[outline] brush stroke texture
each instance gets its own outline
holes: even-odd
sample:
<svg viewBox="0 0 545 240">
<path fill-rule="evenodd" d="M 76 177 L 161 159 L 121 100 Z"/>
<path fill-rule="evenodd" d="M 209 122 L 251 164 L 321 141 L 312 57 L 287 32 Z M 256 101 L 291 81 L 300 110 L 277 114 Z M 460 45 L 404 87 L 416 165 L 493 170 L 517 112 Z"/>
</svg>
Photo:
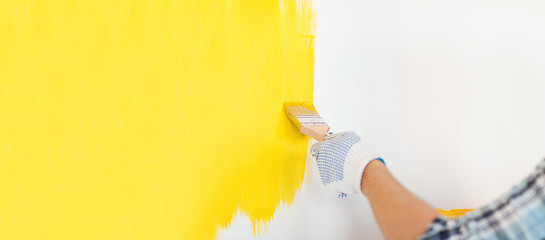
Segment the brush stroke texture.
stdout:
<svg viewBox="0 0 545 240">
<path fill-rule="evenodd" d="M 226 227 L 238 208 L 252 219 L 256 230 L 271 218 L 280 202 L 290 203 L 303 179 L 307 138 L 300 135 L 283 114 L 281 107 L 284 101 L 312 101 L 314 50 L 314 16 L 312 4 L 305 0 L 262 1 L 246 0 L 208 1 L 195 0 L 181 1 L 172 0 L 154 1 L 119 0 L 74 1 L 60 0 L 22 1 L 0 1 L 0 239 L 212 239 L 219 227 Z"/>
</svg>

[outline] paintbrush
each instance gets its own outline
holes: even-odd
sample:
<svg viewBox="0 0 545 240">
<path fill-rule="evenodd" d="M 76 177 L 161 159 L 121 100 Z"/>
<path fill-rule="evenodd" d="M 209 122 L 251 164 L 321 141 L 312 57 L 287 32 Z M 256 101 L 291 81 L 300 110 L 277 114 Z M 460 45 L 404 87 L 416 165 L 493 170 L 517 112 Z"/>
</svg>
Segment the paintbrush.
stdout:
<svg viewBox="0 0 545 240">
<path fill-rule="evenodd" d="M 300 132 L 313 138 L 318 141 L 324 141 L 325 138 L 330 128 L 328 124 L 323 120 L 317 112 L 312 102 L 284 102 L 284 107 L 286 114 L 291 121 L 299 128 Z"/>
</svg>

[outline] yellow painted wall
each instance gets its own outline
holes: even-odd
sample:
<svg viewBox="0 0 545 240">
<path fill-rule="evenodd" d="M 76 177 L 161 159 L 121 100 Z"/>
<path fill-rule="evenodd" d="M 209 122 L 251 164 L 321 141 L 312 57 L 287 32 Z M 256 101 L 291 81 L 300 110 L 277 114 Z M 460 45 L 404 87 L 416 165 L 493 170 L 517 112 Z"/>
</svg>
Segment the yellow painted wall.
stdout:
<svg viewBox="0 0 545 240">
<path fill-rule="evenodd" d="M 307 141 L 288 121 L 281 109 L 283 101 L 313 100 L 314 15 L 311 3 L 304 0 L 211 0 L 104 0 L 82 1 L 54 0 L 0 0 L 0 239 L 188 239 L 213 238 L 218 227 L 227 225 L 238 208 L 250 217 L 255 224 L 270 219 L 280 202 L 291 202 L 303 178 Z"/>
</svg>

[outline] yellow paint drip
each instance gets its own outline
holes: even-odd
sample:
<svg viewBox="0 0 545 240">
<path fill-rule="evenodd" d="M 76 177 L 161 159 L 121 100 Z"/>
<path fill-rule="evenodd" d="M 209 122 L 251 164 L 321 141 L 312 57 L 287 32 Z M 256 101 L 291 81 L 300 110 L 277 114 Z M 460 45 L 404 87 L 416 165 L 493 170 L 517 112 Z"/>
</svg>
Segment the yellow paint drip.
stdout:
<svg viewBox="0 0 545 240">
<path fill-rule="evenodd" d="M 0 1 L 0 239 L 212 239 L 219 227 L 228 225 L 238 208 L 256 224 L 270 220 L 280 202 L 290 203 L 303 178 L 307 141 L 288 120 L 281 109 L 284 101 L 312 101 L 313 72 L 314 14 L 309 1 L 281 0 L 266 1 L 240 0 L 227 1 L 175 0 L 151 1 L 119 0 L 69 1 L 63 0 L 20 1 Z"/>
<path fill-rule="evenodd" d="M 473 209 L 452 209 L 448 210 L 438 209 L 438 211 L 446 217 L 451 219 L 453 218 L 457 218 L 462 216 L 468 212 L 475 210 Z"/>
</svg>

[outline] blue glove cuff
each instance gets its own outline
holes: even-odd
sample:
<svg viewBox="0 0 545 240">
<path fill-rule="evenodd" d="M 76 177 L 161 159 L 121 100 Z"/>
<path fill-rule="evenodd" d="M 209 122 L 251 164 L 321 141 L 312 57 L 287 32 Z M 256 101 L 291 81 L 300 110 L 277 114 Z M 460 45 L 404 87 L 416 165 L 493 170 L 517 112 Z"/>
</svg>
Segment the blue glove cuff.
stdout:
<svg viewBox="0 0 545 240">
<path fill-rule="evenodd" d="M 379 160 L 386 166 L 385 162 L 382 158 L 378 157 L 380 158 L 376 158 L 376 160 Z"/>
</svg>

